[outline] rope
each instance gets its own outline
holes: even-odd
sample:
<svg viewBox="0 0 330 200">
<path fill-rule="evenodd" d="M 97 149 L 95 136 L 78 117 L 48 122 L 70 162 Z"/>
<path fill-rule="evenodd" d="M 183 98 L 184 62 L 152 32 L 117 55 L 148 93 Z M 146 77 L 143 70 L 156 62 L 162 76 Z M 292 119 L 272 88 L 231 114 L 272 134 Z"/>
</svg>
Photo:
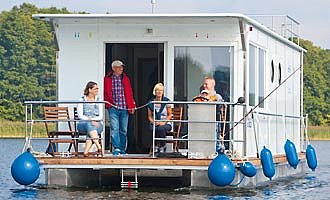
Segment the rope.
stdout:
<svg viewBox="0 0 330 200">
<path fill-rule="evenodd" d="M 138 110 L 143 108 L 149 105 L 150 104 L 152 103 L 150 102 L 149 102 L 140 106 L 133 108 L 123 108 L 111 103 L 107 101 L 106 100 L 106 104 L 108 104 L 112 106 L 113 107 L 114 107 L 119 110 L 128 110 L 126 111 L 134 110 Z"/>
<path fill-rule="evenodd" d="M 244 163 L 248 161 L 248 159 L 241 157 L 241 156 L 238 151 L 234 150 L 232 153 L 230 150 L 226 150 L 225 153 L 230 159 L 241 160 L 243 164 Z M 237 184 L 230 184 L 229 186 L 237 187 L 237 186 L 241 184 L 245 177 L 245 175 L 243 175 L 243 176 Z"/>
<path fill-rule="evenodd" d="M 245 176 L 244 174 L 240 181 L 236 184 L 230 184 L 229 186 L 237 187 L 237 186 L 241 184 L 245 177 Z"/>
</svg>

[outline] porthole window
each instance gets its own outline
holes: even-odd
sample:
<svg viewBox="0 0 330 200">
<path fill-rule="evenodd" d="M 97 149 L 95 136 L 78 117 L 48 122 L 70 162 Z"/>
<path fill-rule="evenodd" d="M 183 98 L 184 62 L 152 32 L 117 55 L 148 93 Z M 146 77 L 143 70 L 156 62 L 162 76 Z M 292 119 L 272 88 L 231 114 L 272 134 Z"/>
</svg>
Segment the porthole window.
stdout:
<svg viewBox="0 0 330 200">
<path fill-rule="evenodd" d="M 274 62 L 272 59 L 271 64 L 271 81 L 273 84 L 274 78 Z"/>
<path fill-rule="evenodd" d="M 279 69 L 279 77 L 278 80 L 280 85 L 281 83 L 281 64 L 280 62 L 278 67 Z"/>
</svg>

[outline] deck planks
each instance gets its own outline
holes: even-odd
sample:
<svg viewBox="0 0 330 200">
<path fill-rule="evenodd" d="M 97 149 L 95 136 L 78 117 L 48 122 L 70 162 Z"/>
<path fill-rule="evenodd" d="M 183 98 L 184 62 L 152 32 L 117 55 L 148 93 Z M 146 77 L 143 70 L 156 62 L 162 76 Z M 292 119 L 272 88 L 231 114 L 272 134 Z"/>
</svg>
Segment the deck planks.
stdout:
<svg viewBox="0 0 330 200">
<path fill-rule="evenodd" d="M 88 158 L 78 157 L 37 157 L 37 159 L 41 165 L 77 165 L 77 169 L 81 165 L 119 165 L 123 165 L 128 166 L 126 165 L 143 166 L 181 166 L 196 166 L 202 167 L 209 166 L 212 160 L 210 159 L 198 159 L 176 158 L 161 158 L 141 157 L 137 157 L 131 158 L 127 156 L 121 157 L 105 157 L 101 158 L 93 157 Z M 277 155 L 273 157 L 274 163 L 287 163 L 286 155 Z M 247 158 L 243 160 L 248 161 L 257 167 L 260 167 L 261 163 L 259 158 L 253 157 L 255 158 Z M 305 153 L 299 153 L 298 155 L 299 159 L 305 159 Z M 242 160 L 231 160 L 236 165 L 243 162 Z"/>
</svg>

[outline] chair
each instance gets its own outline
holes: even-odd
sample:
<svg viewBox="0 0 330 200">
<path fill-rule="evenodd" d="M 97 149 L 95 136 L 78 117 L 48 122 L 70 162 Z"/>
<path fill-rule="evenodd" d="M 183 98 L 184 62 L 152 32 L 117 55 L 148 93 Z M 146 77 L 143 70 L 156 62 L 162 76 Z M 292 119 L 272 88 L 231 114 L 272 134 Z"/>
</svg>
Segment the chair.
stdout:
<svg viewBox="0 0 330 200">
<path fill-rule="evenodd" d="M 77 107 L 72 108 L 74 109 L 74 122 L 75 134 L 77 149 L 77 153 L 80 154 L 83 152 L 79 152 L 79 143 L 86 143 L 86 140 L 87 132 L 81 132 L 81 131 L 79 132 L 77 128 L 77 126 L 79 119 L 78 114 Z M 100 136 L 99 141 L 100 144 L 102 149 L 102 139 Z M 92 153 L 96 154 L 97 152 L 93 153 L 95 152 L 91 152 L 88 154 L 94 154 Z M 103 157 L 103 152 L 102 155 Z"/>
<path fill-rule="evenodd" d="M 77 148 L 74 137 L 75 137 L 75 131 L 73 130 L 72 129 L 69 116 L 68 107 L 44 107 L 44 114 L 45 124 L 47 135 L 49 139 L 49 144 L 47 148 L 47 152 L 50 152 L 54 157 L 56 154 L 60 154 L 60 152 L 56 150 L 56 144 L 61 143 L 69 143 L 68 152 L 72 151 L 71 150 L 72 144 L 74 147 L 75 153 L 77 153 Z M 60 123 L 63 124 L 67 124 L 67 126 L 68 130 L 63 131 L 61 130 L 57 130 Z M 50 125 L 54 123 L 54 126 Z M 65 137 L 60 137 L 62 136 L 67 136 Z"/>
<path fill-rule="evenodd" d="M 219 112 L 220 118 L 219 120 L 222 122 L 218 123 L 219 128 L 219 132 L 216 134 L 219 134 L 218 139 L 221 139 L 221 144 L 225 147 L 223 139 L 224 140 L 225 138 L 226 126 L 228 126 L 227 122 L 226 124 L 227 118 L 227 105 L 224 104 L 220 109 L 220 114 Z"/>
<path fill-rule="evenodd" d="M 171 120 L 175 120 L 177 121 L 173 122 L 172 131 L 167 132 L 166 136 L 173 136 L 173 139 L 177 139 L 180 137 L 181 127 L 181 122 L 183 114 L 183 108 L 181 105 L 180 107 L 176 107 L 172 108 L 172 116 Z M 178 152 L 178 141 L 176 140 L 170 140 L 172 141 L 166 140 L 166 143 L 173 143 L 173 153 L 174 151 Z"/>
</svg>

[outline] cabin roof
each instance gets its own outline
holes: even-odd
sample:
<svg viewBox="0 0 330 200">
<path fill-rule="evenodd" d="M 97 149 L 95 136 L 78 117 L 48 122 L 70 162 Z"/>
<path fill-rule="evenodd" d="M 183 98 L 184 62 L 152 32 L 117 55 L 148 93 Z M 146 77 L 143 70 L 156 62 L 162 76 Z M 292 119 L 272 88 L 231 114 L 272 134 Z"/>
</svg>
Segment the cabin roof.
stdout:
<svg viewBox="0 0 330 200">
<path fill-rule="evenodd" d="M 34 18 L 53 21 L 54 20 L 62 20 L 67 22 L 82 23 L 86 23 L 90 22 L 93 23 L 98 22 L 98 23 L 121 24 L 221 24 L 225 23 L 231 19 L 240 19 L 256 27 L 265 32 L 273 37 L 294 48 L 300 51 L 306 52 L 306 50 L 298 45 L 294 43 L 253 19 L 243 14 L 237 13 L 174 13 L 168 14 L 162 13 L 164 14 L 34 14 L 33 17 Z"/>
</svg>

